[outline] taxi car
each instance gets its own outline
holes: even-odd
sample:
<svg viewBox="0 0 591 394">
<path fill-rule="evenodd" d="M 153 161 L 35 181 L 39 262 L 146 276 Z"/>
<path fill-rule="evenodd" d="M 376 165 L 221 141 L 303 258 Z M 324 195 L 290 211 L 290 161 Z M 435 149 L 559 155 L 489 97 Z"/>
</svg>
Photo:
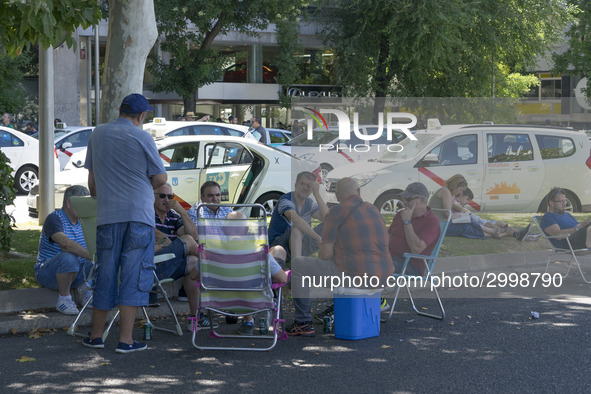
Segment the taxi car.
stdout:
<svg viewBox="0 0 591 394">
<path fill-rule="evenodd" d="M 309 140 L 306 131 L 277 148 L 285 151 L 296 157 L 306 160 L 313 160 L 319 163 L 322 169 L 323 179 L 331 171 L 336 168 L 353 163 L 361 162 L 377 158 L 385 150 L 407 137 L 402 133 L 394 130 L 391 142 L 387 138 L 386 128 L 378 139 L 370 141 L 364 141 L 351 132 L 351 140 L 339 140 L 339 128 L 329 127 L 328 130 L 314 130 L 313 136 Z M 359 131 L 364 135 L 374 135 L 379 131 L 379 125 L 358 125 Z"/>
<path fill-rule="evenodd" d="M 320 169 L 317 163 L 294 158 L 286 153 L 253 140 L 239 137 L 202 135 L 171 137 L 156 141 L 160 156 L 168 175 L 168 181 L 172 186 L 176 198 L 186 210 L 200 200 L 200 185 L 207 181 L 213 180 L 220 184 L 222 195 L 222 203 L 260 203 L 269 214 L 278 199 L 285 193 L 291 191 L 295 182 L 295 177 L 299 172 L 306 171 L 314 172 L 321 184 Z M 56 199 L 56 205 L 61 204 L 64 190 L 73 184 L 87 185 L 88 171 L 83 168 L 65 169 L 55 176 Z M 36 215 L 37 197 L 31 193 L 27 200 L 30 216 Z"/>
<path fill-rule="evenodd" d="M 338 168 L 328 174 L 325 184 L 327 191 L 327 203 L 336 204 L 335 187 L 339 179 L 350 176 L 358 181 L 363 199 L 372 203 L 384 213 L 394 212 L 402 207 L 398 195 L 410 183 L 419 181 L 426 185 L 431 195 L 440 188 L 448 178 L 455 174 L 463 174 L 475 196 L 470 206 L 477 211 L 518 212 L 545 212 L 547 206 L 546 195 L 552 187 L 562 187 L 567 199 L 566 209 L 575 212 L 591 212 L 591 144 L 585 133 L 566 128 L 522 125 L 452 125 L 440 126 L 435 122 L 436 126 L 415 133 L 416 141 L 408 139 L 398 142 L 403 148 L 400 152 L 386 152 L 374 161 L 352 164 Z"/>
</svg>

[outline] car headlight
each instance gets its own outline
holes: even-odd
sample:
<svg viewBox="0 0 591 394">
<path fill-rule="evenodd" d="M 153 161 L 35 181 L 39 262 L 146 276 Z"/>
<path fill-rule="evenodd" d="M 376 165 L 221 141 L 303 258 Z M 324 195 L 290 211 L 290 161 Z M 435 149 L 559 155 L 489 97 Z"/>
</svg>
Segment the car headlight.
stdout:
<svg viewBox="0 0 591 394">
<path fill-rule="evenodd" d="M 377 173 L 366 173 L 364 174 L 360 174 L 352 176 L 353 180 L 354 178 L 358 183 L 359 187 L 362 187 L 374 179 L 377 175 Z"/>
</svg>

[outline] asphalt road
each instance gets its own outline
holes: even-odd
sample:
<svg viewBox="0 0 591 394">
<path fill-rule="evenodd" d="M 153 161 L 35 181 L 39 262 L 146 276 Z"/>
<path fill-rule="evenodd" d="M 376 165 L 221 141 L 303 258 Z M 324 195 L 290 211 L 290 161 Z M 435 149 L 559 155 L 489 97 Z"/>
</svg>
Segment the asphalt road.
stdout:
<svg viewBox="0 0 591 394">
<path fill-rule="evenodd" d="M 0 337 L 2 360 L 0 367 L 0 385 L 4 392 L 38 393 L 59 392 L 103 392 L 116 393 L 139 392 L 295 392 L 451 392 L 590 392 L 589 361 L 591 354 L 591 298 L 557 300 L 516 298 L 498 299 L 443 299 L 448 315 L 443 322 L 417 316 L 411 312 L 407 301 L 403 303 L 391 321 L 382 325 L 379 337 L 356 341 L 338 340 L 331 334 L 322 334 L 322 325 L 316 325 L 317 336 L 313 338 L 289 338 L 268 352 L 199 351 L 193 347 L 188 333 L 181 337 L 157 332 L 147 351 L 125 355 L 115 354 L 117 330 L 107 339 L 105 349 L 96 350 L 83 347 L 79 338 L 73 338 L 58 330 L 31 339 L 28 335 Z M 539 319 L 531 319 L 531 310 L 539 313 Z M 140 329 L 136 329 L 136 337 L 141 337 Z M 34 359 L 22 362 L 22 356 Z"/>
</svg>

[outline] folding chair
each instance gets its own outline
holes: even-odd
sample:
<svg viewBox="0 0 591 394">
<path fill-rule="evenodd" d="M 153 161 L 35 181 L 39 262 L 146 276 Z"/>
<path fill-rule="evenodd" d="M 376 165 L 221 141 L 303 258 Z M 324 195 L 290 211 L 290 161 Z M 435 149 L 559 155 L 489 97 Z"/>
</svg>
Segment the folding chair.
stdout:
<svg viewBox="0 0 591 394">
<path fill-rule="evenodd" d="M 196 348 L 201 349 L 266 351 L 272 349 L 279 339 L 288 338 L 284 332 L 279 338 L 279 326 L 285 321 L 280 319 L 281 301 L 281 285 L 272 285 L 268 254 L 267 223 L 263 206 L 259 204 L 236 204 L 231 207 L 246 208 L 262 213 L 263 217 L 244 219 L 215 219 L 198 216 L 197 225 L 199 236 L 199 266 L 200 278 L 196 285 L 200 288 L 200 299 L 196 316 L 191 318 L 193 335 L 192 342 Z M 267 335 L 239 335 L 222 333 L 211 325 L 209 333 L 209 338 L 240 338 L 249 342 L 247 347 L 221 346 L 207 346 L 197 343 L 199 315 L 200 311 L 208 314 L 210 322 L 214 313 L 228 316 L 238 316 L 262 314 L 266 317 L 272 315 L 272 321 L 267 321 L 267 326 L 271 323 L 271 329 Z M 253 339 L 266 340 L 270 345 L 250 346 Z M 200 204 L 198 208 L 199 214 L 203 206 L 223 206 L 219 204 Z M 277 289 L 277 298 L 274 297 L 274 289 Z"/>
<path fill-rule="evenodd" d="M 405 259 L 401 273 L 394 273 L 393 276 L 396 279 L 403 276 L 406 280 L 406 289 L 413 308 L 416 313 L 422 316 L 443 320 L 445 316 L 445 312 L 436 286 L 432 286 L 440 311 L 440 315 L 427 313 L 419 310 L 415 304 L 410 288 L 410 284 L 419 283 L 419 280 L 426 284 L 432 282 L 432 275 L 435 264 L 439 257 L 439 252 L 449 224 L 452 213 L 448 210 L 431 208 L 439 219 L 440 235 L 433 250 L 430 255 L 424 255 L 409 253 L 402 254 Z M 408 265 L 411 259 L 417 259 L 422 261 L 425 267 L 426 274 L 421 276 L 405 274 Z M 387 317 L 380 320 L 383 322 L 389 321 L 395 308 L 399 293 L 400 287 L 396 286 L 395 295 Z"/>
<path fill-rule="evenodd" d="M 551 250 L 544 273 L 547 273 L 551 262 L 555 262 L 560 260 L 559 256 L 569 256 L 567 271 L 562 277 L 563 278 L 567 277 L 571 268 L 573 259 L 581 275 L 585 283 L 591 283 L 591 280 L 586 279 L 577 256 L 581 256 L 591 254 L 591 249 L 573 249 L 569 239 L 569 235 L 564 235 L 550 236 L 545 233 L 541 226 L 541 215 L 536 215 L 532 217 L 533 221 L 541 233 L 543 238 L 545 238 Z M 551 241 L 553 239 L 565 239 L 569 249 L 556 247 Z"/>
<path fill-rule="evenodd" d="M 88 196 L 73 196 L 70 200 L 79 217 L 87 247 L 92 256 L 92 269 L 90 277 L 84 280 L 92 279 L 92 272 L 101 264 L 96 261 L 97 252 L 96 247 L 97 211 L 96 198 Z M 162 295 L 168 307 L 175 322 L 175 330 L 153 325 L 150 319 L 145 306 L 141 308 L 146 322 L 152 324 L 153 329 L 169 332 L 181 336 L 183 333 L 175 312 L 162 285 L 172 281 L 172 279 L 159 280 L 155 271 L 153 269 L 154 281 L 154 286 Z M 79 313 L 67 332 L 68 335 L 87 336 L 76 332 L 76 326 L 82 315 L 92 301 L 92 295 L 83 306 Z M 118 308 L 104 332 L 102 339 L 105 341 L 113 325 L 119 314 Z M 173 253 L 159 255 L 154 257 L 154 263 L 157 264 L 175 257 Z"/>
</svg>

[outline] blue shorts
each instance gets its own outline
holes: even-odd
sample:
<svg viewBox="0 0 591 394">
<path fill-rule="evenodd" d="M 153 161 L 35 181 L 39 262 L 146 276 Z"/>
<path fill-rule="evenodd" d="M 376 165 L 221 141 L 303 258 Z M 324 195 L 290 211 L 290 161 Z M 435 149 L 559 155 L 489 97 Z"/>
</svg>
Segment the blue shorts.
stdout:
<svg viewBox="0 0 591 394">
<path fill-rule="evenodd" d="M 58 290 L 58 285 L 56 277 L 56 274 L 77 272 L 77 275 L 70 287 L 74 288 L 78 287 L 88 280 L 92 266 L 92 262 L 88 260 L 84 260 L 82 264 L 79 257 L 71 253 L 61 252 L 46 262 L 40 265 L 35 267 L 35 273 L 37 281 L 42 287 L 55 290 Z"/>
<path fill-rule="evenodd" d="M 156 253 L 156 255 L 159 255 L 167 253 L 175 253 L 175 258 L 161 262 L 156 265 L 156 274 L 160 280 L 171 278 L 175 280 L 183 277 L 188 273 L 187 268 L 187 260 L 188 250 L 185 241 L 178 236 L 173 242 Z"/>
<path fill-rule="evenodd" d="M 154 252 L 155 234 L 152 226 L 138 222 L 126 222 L 102 225 L 97 228 L 97 254 L 98 266 L 95 274 L 96 282 L 93 300 L 93 307 L 102 310 L 108 310 L 118 305 L 135 306 L 144 306 L 148 304 L 149 293 L 154 282 Z"/>
</svg>

